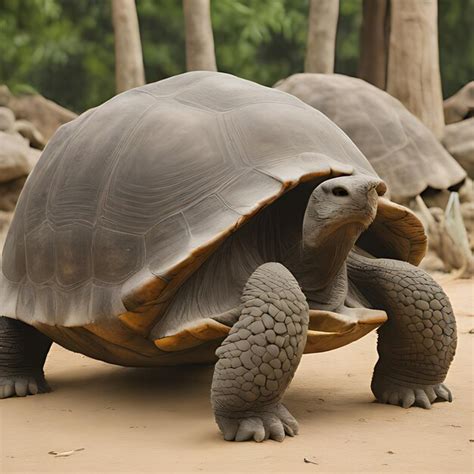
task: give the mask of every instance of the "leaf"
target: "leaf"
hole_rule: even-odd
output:
[[[68,457],[72,455],[77,452],[85,450],[85,448],[78,448],[73,450],[61,452],[53,451],[47,453],[56,457]]]

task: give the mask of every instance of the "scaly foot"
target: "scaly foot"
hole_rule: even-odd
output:
[[[250,411],[239,413],[233,412],[223,415],[216,413],[216,420],[219,427],[227,441],[243,441],[252,440],[259,442],[267,439],[271,439],[282,442],[286,435],[293,436],[298,433],[298,424],[296,420],[282,404],[277,405],[264,407],[260,410],[256,411]]]
[[[34,395],[38,393],[45,393],[51,390],[44,377],[42,374],[30,373],[32,374],[21,374],[4,376],[0,376],[0,399],[16,396],[23,397],[27,395]]]
[[[382,375],[374,375],[372,382],[372,390],[377,399],[380,403],[384,403],[401,406],[404,408],[408,408],[412,406],[418,406],[427,409],[431,408],[432,403],[439,401],[452,401],[452,395],[449,389],[442,383],[431,385],[413,384],[398,382]]]

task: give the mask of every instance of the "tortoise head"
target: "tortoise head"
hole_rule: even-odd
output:
[[[325,181],[315,188],[308,201],[303,223],[303,248],[308,249],[315,249],[328,246],[337,239],[339,250],[348,246],[350,250],[359,236],[374,221],[377,211],[378,196],[384,194],[386,187],[383,181],[372,176],[359,175],[357,176],[347,176],[330,179]]]

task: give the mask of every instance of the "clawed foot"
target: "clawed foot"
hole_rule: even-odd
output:
[[[43,375],[30,375],[26,374],[24,375],[20,375],[0,376],[0,399],[16,396],[23,397],[27,395],[34,395],[38,393],[45,393],[51,390]]]
[[[375,377],[372,383],[372,390],[377,399],[381,403],[385,403],[402,406],[404,408],[408,408],[412,406],[418,406],[426,409],[430,409],[432,404],[437,401],[447,401],[452,402],[452,395],[449,389],[443,383],[432,385],[419,385],[415,384],[411,386],[389,380],[383,377]]]
[[[282,404],[271,407],[266,407],[260,411],[246,412],[241,414],[235,413],[231,413],[227,416],[216,414],[216,421],[226,441],[242,441],[253,440],[257,442],[263,441],[267,439],[272,439],[280,442],[284,440],[285,435],[292,436],[298,434],[298,424],[296,420]]]

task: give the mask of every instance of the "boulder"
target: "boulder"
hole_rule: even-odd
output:
[[[3,106],[0,106],[0,131],[11,132],[12,132],[14,127],[15,117],[14,113],[8,108]]]
[[[19,178],[23,176],[27,176],[33,167],[37,160],[36,156],[32,156],[32,150],[22,136],[18,134],[9,134],[4,132],[0,132],[0,183],[7,182]]]
[[[36,127],[30,122],[23,119],[15,121],[14,126],[14,131],[21,134],[25,138],[29,141],[31,147],[42,150],[46,144],[46,140]]]
[[[445,123],[449,124],[461,121],[473,115],[474,113],[474,81],[471,81],[451,97],[445,100],[443,106],[444,109]]]
[[[13,212],[8,212],[0,211],[0,250],[2,250],[5,241],[9,226],[11,222],[13,216]],[[1,256],[0,259],[1,261]]]
[[[474,117],[473,117],[445,126],[445,134],[442,141],[448,151],[466,171],[470,178],[474,178]]]
[[[12,212],[15,208],[17,202],[26,180],[26,176],[7,182],[8,183],[0,183],[0,211]]]
[[[14,113],[17,119],[23,119],[27,120],[33,124],[43,136],[47,142],[60,126],[76,118],[77,114],[74,113],[50,100],[47,99],[40,95],[36,94],[34,95],[12,96],[8,102],[8,106]]]

